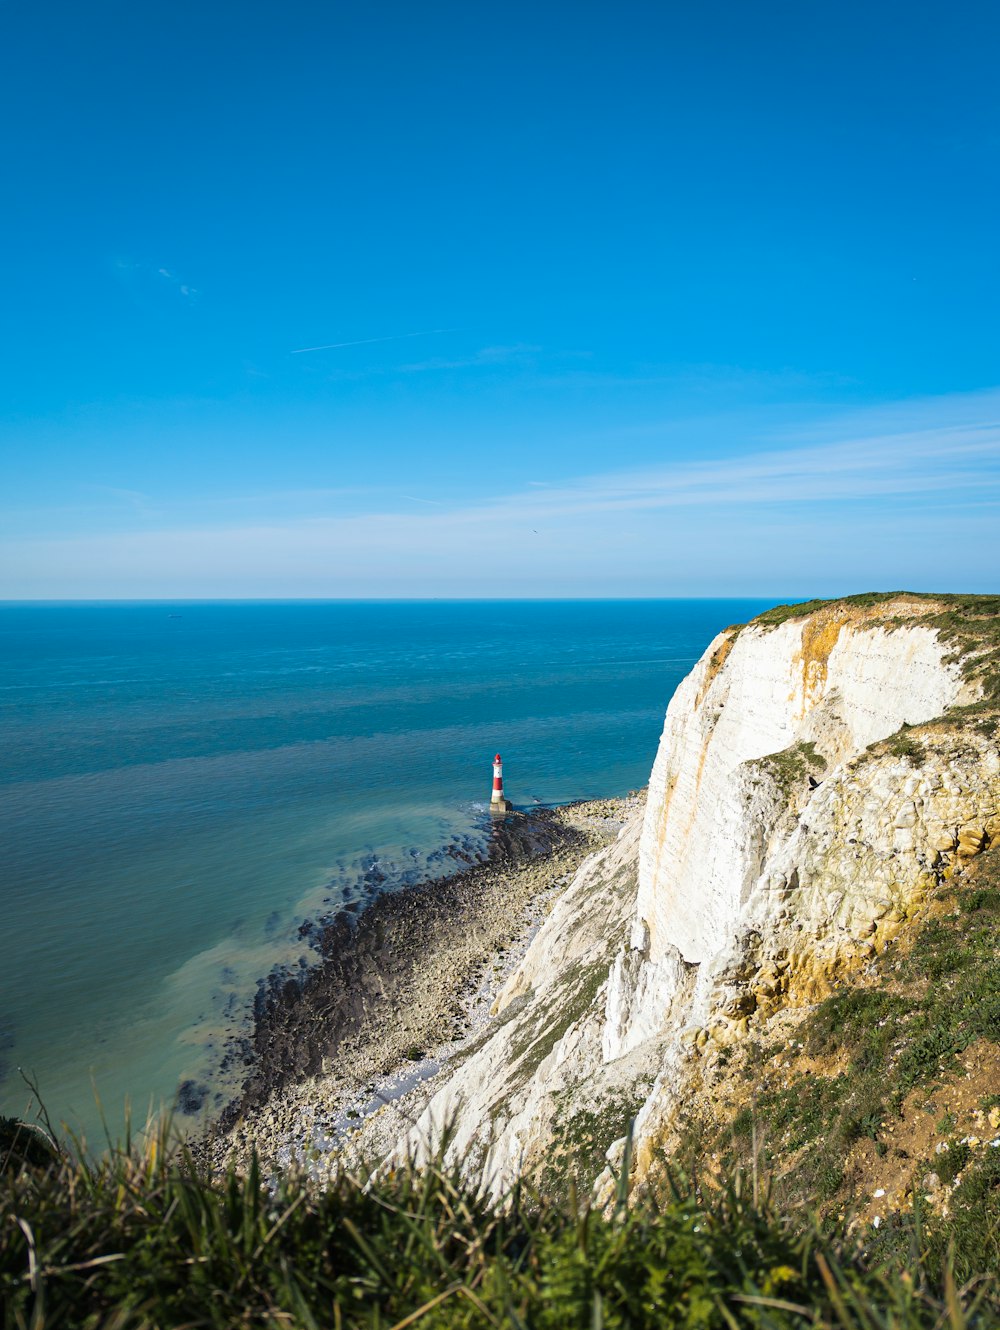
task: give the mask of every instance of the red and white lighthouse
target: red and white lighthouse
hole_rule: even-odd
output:
[[[493,764],[493,787],[490,808],[491,812],[505,813],[511,810],[511,805],[504,795],[501,755],[496,753]]]

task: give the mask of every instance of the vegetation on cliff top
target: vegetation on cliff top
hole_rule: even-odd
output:
[[[891,603],[912,602],[919,611],[917,615],[889,611],[867,618],[871,626],[899,627],[917,620],[921,625],[938,631],[941,640],[952,647],[952,659],[960,662],[967,678],[980,682],[984,701],[994,704],[1000,703],[1000,595],[942,594],[895,591],[863,593],[834,600],[815,600],[777,606],[755,617],[751,623],[768,629],[815,613],[834,611],[871,611]]]
[[[947,1272],[938,1284],[928,1278],[916,1247],[908,1269],[877,1268],[853,1245],[784,1221],[765,1201],[755,1205],[737,1181],[705,1202],[692,1182],[676,1182],[658,1205],[619,1206],[612,1220],[519,1189],[501,1211],[491,1210],[452,1172],[438,1168],[401,1170],[368,1186],[346,1177],[323,1193],[289,1176],[267,1187],[254,1164],[246,1177],[210,1178],[159,1140],[142,1152],[120,1150],[91,1165],[66,1159],[47,1168],[5,1166],[0,1177],[0,1296],[5,1330],[133,1330],[175,1327],[281,1327],[482,1328],[655,1327],[850,1327],[859,1329],[997,1326],[997,1309],[985,1284],[960,1290]]]

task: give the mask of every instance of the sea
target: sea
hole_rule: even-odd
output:
[[[641,601],[0,603],[0,1114],[35,1115],[36,1087],[52,1120],[97,1149],[163,1107],[180,1107],[177,1123],[204,1121],[233,1090],[240,1070],[226,1055],[249,1029],[257,983],[275,966],[301,969],[313,961],[303,925],[356,900],[449,871],[486,853],[493,753],[502,754],[507,797],[520,809],[625,793],[647,782],[670,696],[716,632],[774,602],[714,599]]]

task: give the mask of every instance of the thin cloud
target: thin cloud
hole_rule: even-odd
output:
[[[168,282],[178,291],[181,296],[188,300],[195,300],[200,294],[197,289],[164,267],[159,267],[156,274]]]
[[[455,328],[426,330],[401,334],[327,344],[295,349],[289,353],[295,355],[327,350],[367,345],[429,336],[461,331]]]
[[[540,346],[524,344],[505,345],[484,347],[470,356],[455,359],[435,358],[399,366],[399,373],[415,373],[439,370],[451,370],[471,368],[481,368],[526,361],[542,350]]]
[[[965,493],[979,500],[1000,499],[1000,424],[860,436],[828,444],[751,453],[740,457],[717,457],[697,463],[668,463],[661,467],[581,478],[571,484],[500,499],[495,506],[532,516],[562,517],[603,512],[695,506],[745,506],[844,502],[857,503],[894,496],[903,497]]]
[[[153,516],[152,503],[150,496],[143,492],[127,488],[107,485],[98,483],[89,483],[82,486],[84,490],[103,495],[107,495],[122,502],[144,517]]]
[[[734,455],[723,448],[701,457],[574,478],[542,488],[527,477],[495,498],[439,501],[401,492],[331,505],[306,497],[297,516],[271,503],[263,520],[198,520],[189,507],[185,523],[133,521],[131,530],[74,532],[64,523],[0,542],[0,567],[20,570],[7,576],[6,595],[123,594],[501,594],[672,594],[721,594],[770,588],[783,594],[823,594],[828,586],[963,585],[985,590],[1000,576],[1000,393],[915,404],[905,403],[827,420],[827,438],[812,438],[815,422],[807,422],[797,440],[786,434]]]
[[[365,379],[473,369],[487,370],[507,366],[532,366],[535,362],[535,354],[541,351],[541,347],[525,344],[516,344],[508,346],[488,346],[468,355],[456,357],[431,357],[421,361],[388,365],[371,365],[361,368],[339,369],[328,372],[328,379],[336,382],[355,381]],[[372,339],[382,341],[396,340],[396,338]],[[365,343],[348,343],[347,345],[359,345]]]
[[[805,372],[793,369],[761,370],[720,363],[665,365],[643,363],[626,372],[609,372],[588,368],[570,368],[543,377],[541,384],[551,387],[586,387],[606,389],[623,388],[630,389],[671,385],[695,393],[718,395],[724,393],[794,394],[828,388],[854,387],[856,380],[832,371]]]
[[[318,503],[371,493],[373,487],[357,486],[331,487],[294,488],[263,491],[256,493],[220,495],[200,495],[189,499],[188,503],[204,507],[246,505],[268,506],[275,504],[289,504]]]
[[[120,258],[115,261],[114,270],[121,281],[130,288],[137,298],[142,298],[143,291],[147,292],[146,299],[150,298],[152,292],[168,289],[176,293],[187,303],[194,304],[200,300],[200,291],[188,281],[164,266],[158,266],[150,262]]]

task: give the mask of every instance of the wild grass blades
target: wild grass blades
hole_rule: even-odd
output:
[[[266,1185],[254,1160],[246,1173],[212,1177],[162,1125],[159,1135],[96,1160],[66,1155],[44,1166],[8,1165],[0,1178],[0,1295],[5,1330],[167,1327],[380,1327],[384,1330],[523,1326],[551,1330],[573,1327],[827,1327],[974,1330],[1000,1324],[988,1279],[959,1289],[949,1274],[936,1285],[923,1275],[919,1250],[904,1264],[872,1269],[854,1245],[791,1223],[737,1176],[719,1192],[704,1195],[695,1176],[674,1172],[664,1193],[629,1203],[623,1181],[610,1219],[589,1208],[585,1200],[555,1201],[520,1183],[497,1209],[487,1206],[480,1191],[444,1160],[365,1178],[341,1176],[325,1191],[290,1173]]]

